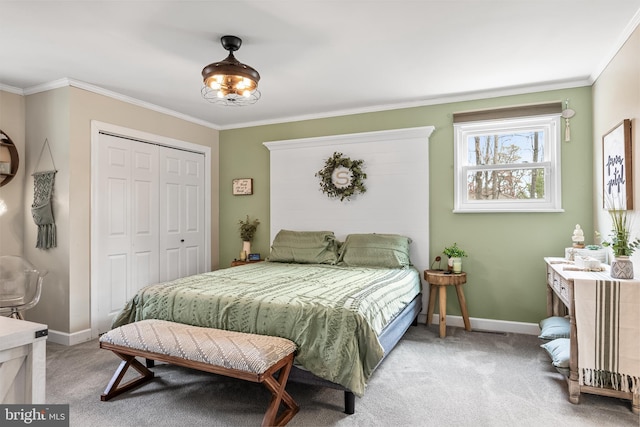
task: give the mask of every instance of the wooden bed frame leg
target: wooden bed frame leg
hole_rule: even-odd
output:
[[[149,358],[145,359],[145,364],[147,368],[153,368],[155,365],[155,361],[152,359],[147,359]]]
[[[101,401],[107,401],[116,396],[132,389],[153,379],[154,373],[148,369],[132,356],[118,353],[114,351],[115,354],[122,359],[122,361],[110,381],[101,397]],[[141,374],[139,377],[131,380],[119,387],[120,383],[129,367],[132,367]]]
[[[353,392],[348,391],[344,391],[344,405],[345,407],[344,412],[349,415],[351,415],[355,413],[355,396]]]

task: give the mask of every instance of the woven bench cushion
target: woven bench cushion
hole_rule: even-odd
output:
[[[296,350],[296,345],[291,341],[284,338],[252,334],[186,325],[162,320],[148,319],[121,326],[102,335],[99,341],[129,348],[176,357],[256,374],[261,374],[280,360]]]

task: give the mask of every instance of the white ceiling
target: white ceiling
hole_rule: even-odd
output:
[[[68,84],[145,103],[219,129],[390,108],[591,84],[640,21],[640,0],[430,0],[150,1],[0,1],[0,89],[27,94],[58,85]],[[235,57],[260,71],[262,99],[250,107],[224,107],[210,104],[200,96],[202,67],[228,56],[218,40],[225,34],[240,36],[244,42]]]

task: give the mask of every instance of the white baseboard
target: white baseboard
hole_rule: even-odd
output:
[[[91,340],[91,330],[89,329],[73,333],[67,333],[49,329],[48,340],[58,344],[70,346],[81,343]]]
[[[539,335],[540,331],[539,327],[537,323],[529,323],[488,319],[469,317],[472,330],[479,331],[495,332],[516,333],[531,335]],[[453,316],[447,315],[446,321],[447,326],[464,327],[464,322],[462,316]],[[439,314],[434,314],[432,320],[432,324],[439,324]],[[426,322],[426,314],[419,314],[419,321]]]

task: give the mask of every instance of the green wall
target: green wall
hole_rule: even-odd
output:
[[[470,255],[463,260],[463,268],[469,276],[464,289],[470,317],[530,323],[536,323],[546,315],[545,265],[542,258],[546,256],[563,256],[565,247],[570,246],[573,229],[578,222],[584,230],[587,243],[593,243],[593,151],[591,87],[577,88],[418,107],[354,115],[220,131],[220,266],[224,267],[237,257],[242,245],[238,230],[238,221],[248,215],[261,221],[251,249],[265,257],[269,251],[269,150],[261,144],[269,141],[433,125],[435,130],[430,139],[429,185],[430,203],[430,260],[439,255],[444,247],[456,242]],[[555,101],[568,100],[577,114],[571,120],[571,142],[562,142],[562,213],[505,213],[453,214],[454,159],[452,114],[456,112]],[[249,196],[232,196],[231,183],[234,178],[254,178],[254,194]],[[451,289],[447,299],[447,314],[460,315],[456,294]],[[414,191],[427,191],[424,187],[417,186]]]

